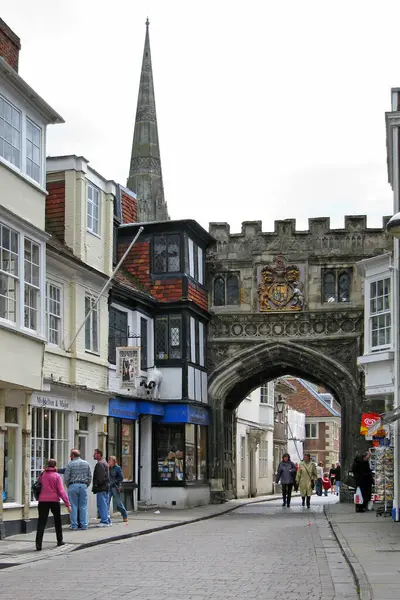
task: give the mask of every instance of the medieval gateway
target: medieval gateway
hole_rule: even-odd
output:
[[[270,380],[289,374],[326,386],[342,406],[341,462],[345,473],[357,449],[365,442],[359,435],[361,411],[372,407],[364,399],[362,375],[357,368],[357,357],[362,354],[364,325],[362,279],[357,266],[359,261],[391,250],[391,241],[385,230],[386,217],[382,229],[366,228],[366,216],[345,216],[345,229],[330,229],[329,218],[314,218],[309,220],[309,231],[296,231],[295,220],[275,221],[275,232],[263,232],[261,222],[243,222],[241,234],[231,234],[228,223],[210,223],[210,232],[215,241],[209,249],[207,257],[207,281],[210,293],[210,309],[212,313],[208,337],[209,402],[212,409],[212,421],[210,431],[210,469],[212,502],[222,502],[233,488],[234,462],[232,422],[233,412],[249,392]]]

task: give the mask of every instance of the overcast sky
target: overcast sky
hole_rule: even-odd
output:
[[[128,173],[147,14],[150,20],[150,34],[165,192],[171,218],[194,218],[207,228],[209,221],[229,221],[232,231],[239,231],[242,220],[262,220],[264,232],[272,229],[274,218],[297,218],[297,229],[307,228],[308,217],[329,215],[333,226],[342,227],[344,214],[367,214],[369,226],[381,226],[381,215],[392,213],[391,189],[387,183],[384,112],[390,110],[390,88],[400,86],[399,40],[400,2],[343,0],[332,3],[317,1],[243,1],[118,0],[112,2],[101,0],[16,0],[2,5],[1,16],[21,38],[20,75],[64,117],[67,123],[49,128],[48,155],[83,154],[100,174],[125,185]]]

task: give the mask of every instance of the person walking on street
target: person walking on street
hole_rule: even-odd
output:
[[[80,523],[82,530],[87,530],[88,526],[88,487],[91,483],[92,477],[90,465],[87,461],[81,459],[79,449],[72,449],[70,455],[70,461],[65,468],[64,481],[67,488],[68,495],[71,506],[70,529],[77,532]],[[78,511],[79,513],[79,523],[78,522]]]
[[[109,479],[110,483],[109,496],[109,507],[111,503],[111,499],[113,499],[114,510],[117,509],[121,514],[124,522],[128,522],[128,515],[125,507],[122,501],[120,493],[121,489],[121,485],[123,481],[123,475],[121,467],[118,465],[117,460],[115,456],[110,456],[108,461],[109,469]]]
[[[363,499],[363,504],[356,504],[356,512],[365,512],[368,507],[368,503],[371,499],[373,482],[374,483],[372,471],[370,467],[369,460],[371,455],[369,451],[367,451],[355,457],[352,470],[356,483],[356,487],[360,488]]]
[[[329,472],[329,477],[331,484],[331,494],[334,494],[335,482],[335,464],[332,463]]]
[[[62,499],[69,513],[71,509],[69,500],[64,488],[61,476],[57,472],[55,459],[50,459],[45,470],[40,477],[41,487],[38,504],[38,512],[39,514],[36,537],[36,550],[41,551],[44,532],[47,522],[49,511],[53,513],[57,542],[57,546],[64,546],[62,528],[60,499]]]
[[[100,523],[96,527],[107,527],[112,525],[109,513],[109,465],[103,457],[103,452],[99,449],[95,449],[93,457],[97,462],[93,475],[93,485],[92,490],[96,497],[97,508],[100,519]]]
[[[320,461],[317,466],[316,468],[317,472],[316,491],[316,492],[318,496],[322,496],[322,486],[324,473],[323,470],[324,465],[322,461]]]
[[[276,477],[276,483],[281,482],[282,488],[282,496],[283,502],[282,506],[285,507],[285,506],[290,507],[291,497],[293,485],[295,481],[296,473],[296,466],[290,459],[290,455],[286,453],[282,455],[282,460],[278,467]]]
[[[336,463],[335,474],[335,481],[336,495],[338,495],[338,497],[340,492],[341,476],[341,467],[339,462]]]
[[[300,463],[296,478],[296,483],[300,492],[302,499],[302,506],[305,506],[305,502],[307,502],[307,508],[310,508],[310,503],[312,491],[314,488],[317,475],[316,465],[311,461],[311,457],[309,453],[305,453],[303,461]]]

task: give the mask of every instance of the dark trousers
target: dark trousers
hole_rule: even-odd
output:
[[[40,502],[39,500],[38,507],[39,517],[38,521],[36,537],[36,545],[41,547],[43,538],[44,532],[46,526],[49,513],[50,509],[53,515],[56,533],[57,542],[59,543],[63,541],[62,527],[61,518],[61,508],[59,502]]]
[[[293,484],[282,484],[282,490],[283,502],[287,504],[287,506],[290,506]]]

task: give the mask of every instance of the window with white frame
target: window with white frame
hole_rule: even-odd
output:
[[[240,441],[240,465],[241,479],[245,479],[246,475],[246,438],[243,436],[241,436]]]
[[[97,235],[100,235],[100,191],[92,185],[88,184],[87,211],[87,227],[88,231]]]
[[[26,121],[26,174],[39,183],[41,179],[41,129],[30,120],[28,118]]]
[[[18,501],[18,490],[17,486],[18,468],[18,447],[20,431],[18,417],[18,409],[14,407],[5,406],[5,421],[4,444],[4,458],[3,481],[3,501],[7,503]]]
[[[306,423],[305,426],[305,437],[308,439],[314,439],[318,438],[318,423]]]
[[[99,327],[98,310],[98,306],[95,306],[95,299],[90,296],[86,295],[85,298],[85,315],[87,315],[91,310],[89,318],[86,320],[85,327],[85,350],[91,352],[98,353],[99,349]]]
[[[275,382],[271,381],[266,384],[262,385],[260,389],[260,403],[263,404],[267,404],[271,406],[274,406],[274,383]]]
[[[38,244],[25,237],[24,252],[24,272],[25,276],[24,293],[24,326],[29,329],[37,331],[38,327],[38,319],[40,292],[40,248]]]
[[[370,283],[370,342],[372,351],[376,351],[390,346],[391,340],[390,285],[390,278],[384,278]]]
[[[8,101],[4,97],[0,96],[0,156],[18,168],[21,168],[21,112]]]
[[[46,311],[47,333],[47,337],[48,343],[60,346],[62,341],[61,332],[62,334],[61,325],[61,306],[62,292],[61,287],[47,281],[46,286]]]
[[[268,441],[266,440],[261,440],[259,446],[259,477],[266,477],[268,474]]]
[[[68,432],[68,412],[49,409],[46,407],[41,408],[33,407],[32,412],[31,456],[31,482],[33,483],[47,465],[47,461],[51,458],[55,459],[60,468],[66,465],[68,460],[68,453],[70,444]]]
[[[41,263],[43,259],[40,244],[32,240],[21,232],[16,231],[4,223],[0,223],[0,318],[31,330],[38,332],[41,325]],[[23,315],[20,311],[23,307]]]

